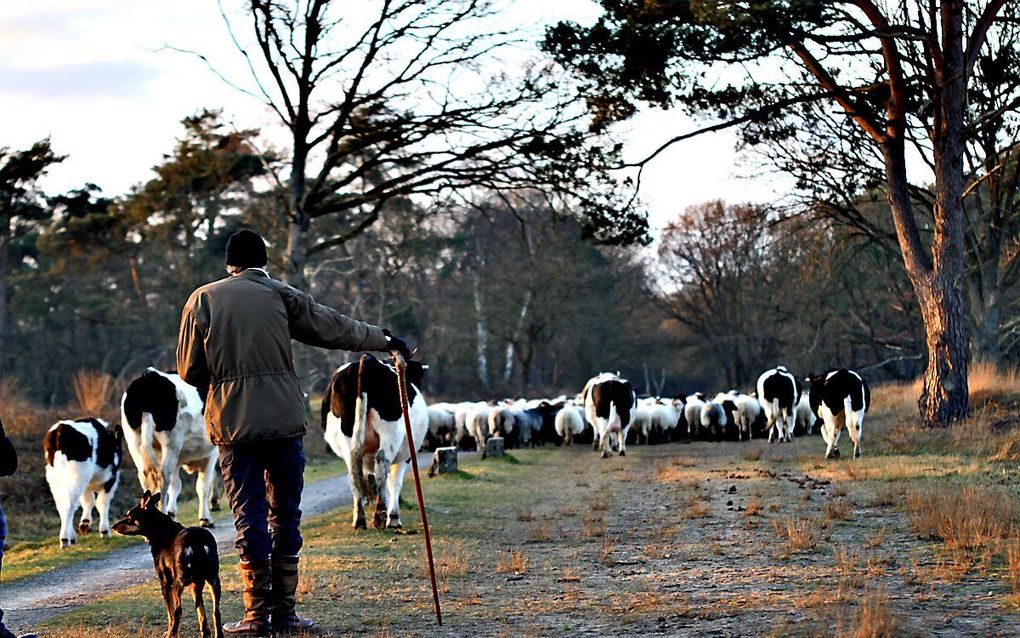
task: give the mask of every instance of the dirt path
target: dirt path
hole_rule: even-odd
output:
[[[54,616],[89,603],[97,599],[154,579],[151,553],[146,544],[139,545],[113,552],[101,558],[86,560],[67,568],[39,574],[0,588],[0,601],[5,614],[5,623],[14,630],[25,631]],[[328,477],[306,485],[302,500],[303,517],[310,517],[325,513],[351,502],[350,488],[345,477]],[[226,516],[215,521],[214,535],[217,539],[222,563],[229,569],[234,557],[234,530],[231,516]]]
[[[873,609],[863,622],[895,626],[897,635],[954,636],[1015,636],[1020,614],[1004,600],[1010,591],[1001,572],[976,570],[954,576],[927,540],[918,539],[900,505],[911,484],[909,479],[860,480],[864,473],[900,467],[883,459],[824,463],[819,439],[766,447],[764,443],[667,445],[633,448],[627,459],[594,460],[589,450],[558,450],[554,467],[537,468],[544,500],[511,518],[485,540],[505,552],[471,561],[482,569],[446,581],[449,624],[439,635],[504,635],[508,630],[529,635],[814,636],[853,635],[861,621],[864,600]],[[956,469],[927,466],[908,457],[901,472],[949,477]],[[509,551],[519,553],[520,568],[506,565]],[[394,635],[414,632],[400,623],[393,625]]]

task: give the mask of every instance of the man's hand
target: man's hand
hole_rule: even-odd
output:
[[[401,338],[392,334],[389,330],[385,329],[382,331],[386,337],[388,349],[391,352],[395,351],[401,354],[406,359],[410,359],[412,355],[411,351],[407,343]]]

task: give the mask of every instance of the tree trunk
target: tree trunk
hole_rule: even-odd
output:
[[[484,318],[484,307],[482,294],[481,265],[472,273],[473,295],[476,329],[476,361],[478,375],[484,389],[489,390],[488,355],[487,351],[488,345],[488,336]]]
[[[299,122],[294,129],[294,153],[291,164],[290,189],[288,197],[288,233],[283,276],[284,281],[305,291],[308,283],[305,274],[305,267],[307,263],[308,244],[311,237],[310,218],[305,208],[307,153],[305,138],[307,134],[307,124],[303,125]]]
[[[963,132],[966,101],[966,82],[963,41],[963,8],[960,0],[942,2],[942,25],[944,68],[941,90],[937,96],[933,132],[933,151],[935,166],[935,198],[934,231],[932,242],[932,276],[925,295],[921,295],[921,305],[926,331],[928,362],[919,407],[926,426],[943,426],[969,415],[969,398],[967,372],[969,352],[963,297],[964,237],[964,214],[962,196],[964,188],[963,153]]]

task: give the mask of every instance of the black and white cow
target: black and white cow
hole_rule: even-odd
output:
[[[366,353],[357,361],[342,366],[334,374],[323,393],[321,413],[326,442],[334,452],[345,461],[354,498],[353,525],[356,529],[366,529],[365,513],[371,499],[376,498],[374,521],[375,528],[400,528],[399,497],[405,473],[409,465],[410,453],[406,439],[396,373],[393,367]],[[426,367],[417,361],[407,361],[406,371],[409,413],[415,450],[421,445],[429,426],[428,412],[424,396],[420,390]]]
[[[826,444],[826,458],[835,458],[839,456],[838,443],[842,424],[845,426],[854,444],[854,458],[861,457],[861,441],[863,418],[870,406],[871,399],[869,386],[856,371],[842,368],[830,370],[820,375],[809,375],[807,380],[810,384],[809,399],[812,411],[823,420],[821,431]]]
[[[83,418],[76,420],[63,420],[53,425],[44,436],[43,446],[46,462],[45,475],[61,520],[60,545],[64,549],[76,543],[77,536],[73,520],[74,513],[80,504],[82,508],[78,529],[83,535],[90,530],[93,509],[99,509],[99,532],[104,538],[110,535],[109,509],[119,482],[123,440],[118,428],[111,430],[106,422],[97,418]]]
[[[795,407],[800,399],[801,391],[801,383],[782,365],[765,372],[758,378],[756,386],[758,399],[761,404],[767,420],[768,440],[772,442],[774,434],[778,433],[780,441],[792,441],[795,415]]]
[[[190,474],[198,473],[196,488],[198,493],[200,525],[209,527],[213,526],[211,511],[215,495],[216,467],[220,449],[211,443],[205,427],[203,397],[196,388],[184,382],[178,374],[164,372],[150,367],[141,376],[132,381],[123,396],[121,405],[122,427],[129,451],[138,469],[139,481],[143,490],[162,494],[162,510],[173,517],[177,514],[177,503],[182,487],[180,467]]]
[[[601,458],[608,458],[612,450],[618,450],[621,456],[626,456],[626,440],[636,402],[636,395],[629,382],[612,373],[602,373],[587,382],[582,392],[585,409],[585,415],[589,422],[593,424],[595,431],[594,447],[602,451]]]

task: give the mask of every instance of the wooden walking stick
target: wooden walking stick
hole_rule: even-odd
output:
[[[403,357],[399,352],[394,351],[390,353],[395,365],[397,374],[399,395],[405,428],[406,440],[409,450],[415,485],[418,506],[422,523],[437,621],[441,627],[443,623],[441,607],[438,592],[429,526],[423,498],[416,452],[410,419],[406,375],[406,363]]]

